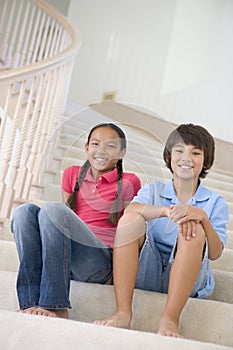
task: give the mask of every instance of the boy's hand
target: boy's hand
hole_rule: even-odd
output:
[[[176,204],[178,205],[173,205],[170,207],[171,211],[169,216],[170,220],[177,223],[178,224],[182,224],[186,222],[191,221],[201,222],[204,218],[206,214],[203,210],[197,207],[185,204]]]
[[[197,222],[192,220],[185,222],[182,224],[178,224],[178,230],[179,234],[183,236],[186,240],[190,240],[191,238],[196,236],[196,230]]]
[[[190,240],[191,238],[196,236],[196,230],[197,224],[201,223],[203,219],[205,214],[203,210],[199,208],[190,205],[184,204],[178,204],[170,207],[171,211],[169,216],[171,221],[177,222],[179,234],[186,238],[184,239]]]

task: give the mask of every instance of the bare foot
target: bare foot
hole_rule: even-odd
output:
[[[119,328],[123,328],[130,329],[131,327],[131,318],[132,318],[131,314],[130,314],[123,312],[118,312],[106,320],[98,320],[94,321],[94,324],[106,326]]]
[[[19,312],[27,314],[37,315],[49,317],[56,317],[68,319],[68,311],[67,309],[63,309],[53,310],[45,309],[35,306],[36,307],[31,307],[26,309],[20,310],[19,311]]]
[[[164,319],[166,318],[162,319],[161,320],[159,326],[158,334],[160,335],[174,337],[179,338],[183,338],[183,336],[179,334],[178,329],[178,328],[177,324],[169,319]]]

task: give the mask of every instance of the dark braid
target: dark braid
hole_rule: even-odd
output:
[[[89,160],[86,160],[82,167],[75,185],[74,190],[70,197],[68,199],[66,204],[70,207],[70,209],[74,210],[76,209],[77,201],[77,192],[79,189],[86,175],[87,171],[90,166],[90,164]]]
[[[122,188],[122,176],[123,174],[122,159],[119,159],[116,165],[118,174],[117,183],[117,193],[111,208],[109,215],[108,220],[111,224],[116,225],[118,221],[119,217],[120,207],[120,195]],[[77,202],[77,193],[86,175],[87,171],[90,166],[89,159],[83,165],[74,188],[74,192],[69,197],[66,204],[73,210],[77,209],[76,208]],[[102,127],[110,127],[118,133],[120,139],[121,145],[121,151],[126,147],[126,138],[124,132],[116,125],[112,123],[104,123],[96,125],[92,128],[88,135],[87,144],[89,144],[92,132],[96,129]]]
[[[116,225],[118,221],[119,217],[120,205],[120,195],[122,188],[122,178],[123,172],[122,163],[122,159],[119,159],[116,165],[117,167],[118,174],[117,183],[117,193],[111,208],[108,218],[108,220],[111,224]]]

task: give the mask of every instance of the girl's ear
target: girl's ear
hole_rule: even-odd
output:
[[[126,154],[126,148],[125,148],[121,150],[119,155],[119,159],[123,159],[123,158]]]
[[[89,147],[88,143],[85,143],[85,146],[84,146],[86,154],[88,151],[88,145]]]

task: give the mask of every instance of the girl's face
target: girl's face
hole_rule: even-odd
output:
[[[92,169],[92,175],[94,178],[98,175],[100,175],[110,171],[114,168],[118,160],[123,158],[126,152],[126,149],[121,150],[121,144],[120,139],[118,134],[115,130],[110,127],[99,127],[92,132],[89,143],[85,145],[85,149],[87,157],[91,165]]]
[[[192,179],[197,181],[202,170],[204,162],[204,152],[200,149],[193,145],[187,145],[182,143],[178,143],[172,148],[171,159],[171,167],[173,171],[174,177],[182,179]]]

